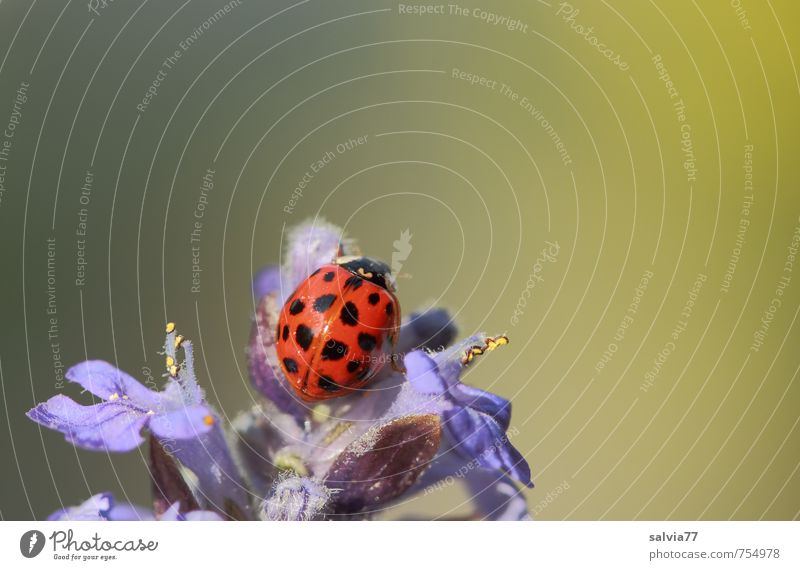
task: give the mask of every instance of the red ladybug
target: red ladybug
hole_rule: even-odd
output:
[[[384,263],[365,257],[346,257],[321,267],[300,284],[284,305],[279,319],[277,333],[277,354],[283,370],[293,388],[304,400],[313,401],[338,397],[363,387],[380,371],[387,361],[392,360],[400,325],[400,308],[394,293],[394,286],[389,267]]]

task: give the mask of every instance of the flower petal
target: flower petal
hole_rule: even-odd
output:
[[[169,445],[164,446],[151,434],[150,443],[149,467],[152,485],[154,510],[156,514],[163,518],[165,512],[180,502],[188,509],[198,509],[199,505],[177,462],[171,454]]]
[[[176,440],[171,442],[174,447],[171,451],[173,456],[190,472],[184,473],[184,478],[191,477],[196,485],[195,495],[200,502],[201,508],[215,511],[231,519],[252,518],[249,507],[250,496],[232,456],[219,422],[215,421],[211,429],[195,438]]]
[[[524,458],[509,441],[504,429],[495,419],[490,416],[468,408],[457,407],[443,413],[444,428],[456,451],[468,459],[475,459],[481,465],[487,468],[500,470],[507,473],[527,486],[532,487],[530,468]]]
[[[263,497],[267,495],[279,473],[278,467],[274,458],[280,450],[288,445],[299,444],[303,442],[305,436],[304,431],[297,423],[294,418],[281,412],[270,401],[265,401],[259,406],[239,414],[232,424],[236,433],[235,445],[240,464],[245,471],[251,488],[256,495]]]
[[[336,491],[331,506],[334,515],[351,515],[370,511],[380,508],[399,496],[411,487],[435,455],[439,447],[441,434],[439,417],[435,415],[408,416],[374,428],[352,444],[339,456],[329,470],[325,480],[326,486]]]
[[[222,521],[223,519],[217,514],[211,511],[199,510],[192,510],[184,513],[180,511],[181,503],[176,501],[157,519],[160,521],[165,522],[188,521]]]
[[[170,412],[153,415],[150,421],[149,427],[153,434],[163,440],[183,439],[194,438],[209,431],[217,419],[208,406],[199,404],[182,407]]]
[[[248,361],[251,380],[260,393],[275,404],[282,411],[293,416],[301,425],[306,418],[308,411],[307,406],[299,400],[285,378],[278,361],[275,343],[275,337],[279,311],[280,311],[275,294],[271,294],[262,298],[257,309],[251,334],[248,352]]]
[[[477,469],[466,474],[466,483],[472,494],[474,503],[482,520],[519,521],[528,521],[532,520],[528,510],[525,497],[512,481],[505,476],[492,471]]]
[[[126,398],[135,405],[147,409],[152,409],[158,405],[159,395],[126,373],[107,362],[99,360],[88,360],[80,363],[70,368],[65,375],[67,379],[80,385],[93,394],[105,400],[113,400]]]
[[[257,272],[253,279],[253,298],[257,301],[265,295],[273,293],[277,293],[280,299],[283,287],[282,282],[282,273],[281,268],[275,265],[267,265]],[[288,294],[290,290],[285,293]]]
[[[416,391],[423,394],[444,394],[448,386],[439,375],[437,366],[434,360],[422,351],[414,351],[405,356],[404,363],[408,380]]]
[[[114,505],[114,499],[112,493],[101,493],[91,497],[78,506],[68,507],[55,512],[48,517],[47,521],[100,521],[109,520],[109,513]]]
[[[317,218],[308,220],[296,227],[289,233],[285,264],[286,270],[284,274],[288,290],[282,294],[287,295],[293,290],[314,271],[321,266],[332,262],[337,256],[348,254],[349,242],[343,238],[342,229]]]
[[[116,503],[108,513],[108,520],[113,521],[150,521],[155,519],[151,511],[142,506],[126,503]]]
[[[482,468],[475,459],[468,460],[453,451],[445,451],[437,455],[430,466],[410,491],[409,495],[422,492],[426,496],[441,489],[447,488],[455,483],[463,482],[469,491],[477,512],[470,519],[479,518],[483,520],[530,520],[525,497],[511,479],[495,470]]]
[[[462,406],[471,408],[481,413],[489,415],[498,422],[503,431],[507,431],[510,425],[511,413],[511,403],[506,399],[494,394],[463,383],[460,383],[451,389],[451,393],[457,402]]]
[[[132,450],[139,446],[144,440],[140,433],[150,417],[145,413],[130,405],[113,402],[105,402],[89,406],[83,406],[63,395],[57,395],[38,405],[26,414],[29,418],[46,427],[63,433],[67,441],[79,447],[90,450],[123,452]]]
[[[326,507],[331,499],[332,493],[322,482],[311,478],[291,476],[278,481],[273,492],[262,504],[262,518],[269,521],[301,521],[318,520],[324,517]]]

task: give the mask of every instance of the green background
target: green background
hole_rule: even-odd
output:
[[[26,420],[24,411],[58,392],[78,396],[76,386],[58,387],[48,326],[48,238],[53,240],[58,353],[65,367],[89,357],[107,359],[144,380],[145,367],[160,374],[159,346],[165,320],[173,320],[199,346],[201,383],[228,419],[254,399],[243,356],[252,312],[249,277],[256,268],[278,260],[287,228],[316,215],[343,226],[367,254],[389,260],[403,229],[413,234],[398,293],[404,312],[433,303],[453,310],[462,332],[507,333],[512,342],[471,369],[467,381],[513,399],[512,440],[532,465],[536,488],[525,492],[537,519],[796,519],[800,515],[798,341],[800,267],[785,267],[800,220],[798,149],[797,3],[789,1],[612,1],[460,3],[466,14],[404,15],[397,3],[381,1],[240,2],[183,49],[179,45],[225,4],[221,1],[115,1],[93,15],[84,2],[1,1],[0,15],[0,126],[6,127],[22,82],[30,84],[10,151],[0,208],[2,373],[0,510],[4,519],[38,518],[103,490],[145,504],[150,494],[143,451],[114,456],[73,450],[61,437]],[[394,513],[455,516],[469,512],[462,489],[456,485],[407,502]],[[215,170],[199,243],[200,293],[193,293],[191,234],[204,173]],[[315,175],[290,213],[284,210],[308,167],[329,150],[336,158]],[[76,287],[79,211],[86,207],[86,283]],[[173,51],[182,51],[143,113],[136,108]],[[644,273],[654,274],[622,338],[617,332]],[[752,207],[744,214],[746,145],[752,145]],[[775,298],[778,302],[762,345],[753,351],[754,335]],[[685,169],[681,128],[692,144],[696,170],[693,181]],[[707,276],[687,320],[681,317],[698,274]],[[679,95],[672,99],[652,58],[659,55]],[[489,12],[521,21],[514,31],[480,18]],[[655,365],[680,320],[687,322],[663,364]],[[536,262],[547,241],[559,243],[555,261]],[[496,81],[483,86],[452,76],[455,69]],[[603,43],[629,65],[624,70],[605,57],[594,43]],[[94,175],[89,204],[79,202],[87,169]],[[337,144],[366,135],[366,143],[337,154]],[[735,248],[738,255],[727,292],[722,288]],[[565,165],[552,134],[556,133],[571,161]],[[781,297],[775,292],[783,276],[791,278]],[[686,107],[681,121],[673,105],[680,98]],[[739,225],[749,222],[738,250]],[[525,97],[541,114],[523,107]],[[659,371],[649,387],[645,375]]]

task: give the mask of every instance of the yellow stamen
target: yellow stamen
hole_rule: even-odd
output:
[[[117,393],[113,393],[108,397],[108,401],[114,401],[118,399],[119,399],[119,395]]]
[[[211,415],[208,415],[204,416],[203,421],[207,426],[212,426],[215,422],[215,418]]]
[[[322,423],[329,418],[331,413],[331,409],[329,405],[325,404],[317,404],[312,410],[312,420],[317,423]]]
[[[167,334],[171,333],[175,330],[175,326],[176,326],[174,322],[168,322],[166,326],[166,332]]]
[[[495,337],[487,337],[484,341],[484,345],[475,345],[466,350],[461,361],[464,365],[471,363],[475,356],[478,356],[491,351],[498,347],[509,343],[508,337],[504,335],[502,335]]]

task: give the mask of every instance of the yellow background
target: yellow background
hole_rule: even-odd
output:
[[[800,507],[798,403],[800,268],[784,269],[798,225],[798,8],[792,1],[741,1],[748,24],[739,21],[735,1],[460,2],[465,14],[401,15],[398,2],[243,2],[209,26],[187,50],[179,45],[224,5],[223,1],[113,2],[94,15],[83,3],[3,1],[0,9],[0,124],[6,124],[22,81],[30,84],[8,164],[0,211],[3,256],[2,305],[2,518],[37,518],[107,489],[123,500],[148,502],[145,456],[82,453],[23,418],[26,409],[60,391],[77,397],[75,386],[57,389],[48,329],[47,238],[55,239],[58,346],[65,367],[89,357],[108,359],[142,379],[144,366],[158,374],[164,320],[174,320],[199,348],[201,384],[229,418],[256,397],[247,380],[244,353],[252,309],[250,274],[278,258],[287,227],[317,215],[344,227],[368,255],[388,259],[405,228],[413,235],[398,294],[405,313],[430,303],[451,308],[463,332],[508,333],[510,345],[484,358],[467,379],[513,400],[512,440],[531,463],[536,488],[525,492],[537,519],[797,519]],[[466,514],[463,492],[455,485],[401,505],[397,514]],[[94,174],[87,220],[85,287],[74,286],[81,187],[88,169]],[[199,243],[200,293],[191,293],[193,259],[190,238],[204,173],[215,170]],[[648,390],[641,389],[682,314],[698,274],[706,276],[685,327]],[[783,275],[791,278],[758,352],[750,347]],[[336,156],[313,177],[290,213],[285,210],[306,170],[329,150]],[[621,341],[614,340],[643,274],[654,274]],[[174,50],[182,52],[142,114],[136,108]],[[744,216],[749,222],[727,293],[721,288]],[[752,145],[753,207],[744,215],[746,145]],[[696,177],[689,181],[681,146],[682,125],[693,145]],[[680,96],[671,98],[654,62],[658,55]],[[559,243],[557,258],[536,265],[546,241]],[[488,14],[520,20],[513,31],[481,18]],[[497,82],[485,86],[452,76],[455,69]],[[606,59],[591,38],[617,53],[627,70]],[[565,165],[546,125],[557,133],[572,162]],[[361,135],[367,142],[340,153],[336,145]],[[596,368],[612,342],[616,347],[604,368]],[[679,120],[673,103],[685,102],[685,120]],[[511,320],[523,294],[526,306]],[[542,114],[526,111],[524,97]]]

